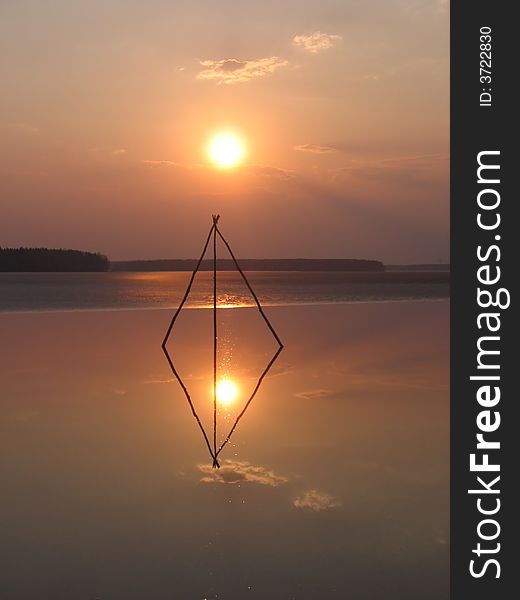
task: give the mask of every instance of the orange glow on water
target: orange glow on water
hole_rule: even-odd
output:
[[[236,383],[232,380],[226,377],[217,382],[216,391],[216,395],[217,401],[220,405],[224,406],[228,406],[232,404],[237,398],[239,394],[239,389]]]

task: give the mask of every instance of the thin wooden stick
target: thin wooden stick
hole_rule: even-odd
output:
[[[196,275],[199,269],[203,259],[205,255],[213,232],[215,228],[215,224],[213,224],[209,232],[202,252],[195,268],[191,275],[189,283],[183,298],[175,313],[174,314],[167,331],[162,343],[162,348],[164,350],[174,324],[189,295]]]
[[[211,446],[209,439],[198,415],[186,386],[174,366],[166,346],[173,327],[189,295],[196,275],[199,269],[208,247],[212,235],[215,231],[215,222],[209,232],[201,254],[197,264],[192,274],[186,291],[182,300],[174,314],[162,343],[162,349],[166,357],[173,374],[179,383],[190,406],[192,413],[195,418],[202,433],[207,446],[214,463],[216,462],[216,457],[214,451]]]
[[[271,332],[281,348],[283,348],[283,344],[277,334],[263,310],[261,306],[257,296],[250,284],[245,274],[241,268],[230,246],[226,240],[223,236],[216,224],[215,225],[216,231],[226,247],[236,267],[254,299],[257,307],[260,313]]]
[[[213,451],[209,441],[208,437],[204,428],[196,411],[186,386],[175,368],[171,359],[166,349],[164,347],[163,349],[171,369],[178,382],[179,382],[191,409],[192,413],[196,420],[202,433],[207,446],[211,456],[215,463],[216,458]]]
[[[238,424],[240,420],[243,416],[254,398],[262,383],[265,377],[269,371],[283,349],[283,346],[279,346],[277,350],[273,356],[265,369],[258,380],[256,385],[245,406],[241,412],[237,417],[233,425],[226,438],[219,448],[219,449],[215,454],[215,458],[217,458],[222,450],[229,441]]]
[[[254,398],[264,379],[281,352],[283,348],[283,344],[263,310],[258,298],[247,278],[244,272],[241,268],[229,244],[220,231],[215,222],[215,232],[224,243],[238,271],[255,301],[258,310],[277,342],[279,346],[275,353],[259,378],[256,385],[245,406],[237,417],[224,441],[215,453],[215,459],[220,453],[229,441],[239,422]]]
[[[217,309],[217,229],[218,215],[213,215],[213,457],[214,461],[213,466],[216,467],[217,433],[217,375],[218,353]]]

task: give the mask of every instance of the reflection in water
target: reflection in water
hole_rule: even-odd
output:
[[[310,489],[294,499],[293,504],[296,508],[307,509],[316,512],[327,510],[342,506],[341,501],[327,493],[321,492],[315,489]]]
[[[286,348],[236,432],[219,469],[212,469],[181,390],[162,358],[157,342],[169,316],[163,311],[146,311],[0,315],[0,392],[0,511],[2,515],[0,594],[2,600],[80,599],[141,600],[201,599],[250,600],[345,600],[447,600],[449,596],[449,304],[445,302],[402,303],[273,308],[268,311],[274,325],[283,329]],[[273,347],[258,339],[257,315],[249,309],[222,311],[234,367],[220,371],[241,389],[229,412],[241,409],[259,372],[254,371]],[[203,416],[213,419],[208,394],[211,352],[201,361],[202,349],[210,345],[211,310],[189,310],[182,321],[182,344],[171,348]]]
[[[239,390],[237,384],[232,380],[226,377],[217,382],[216,391],[217,401],[221,406],[227,407],[233,404],[237,398],[239,394]]]
[[[251,298],[245,294],[240,296],[235,294],[223,293],[219,293],[217,299],[217,306],[219,309],[224,308],[238,308],[249,307],[253,306]],[[206,305],[205,308],[210,308],[214,305],[212,303]]]
[[[142,273],[109,272],[105,273],[0,273],[0,311],[75,310],[138,308],[170,308],[178,305],[190,276],[189,272],[164,272]],[[449,293],[447,277],[442,274],[417,273],[277,272],[249,272],[248,276],[263,305],[310,304],[434,298],[447,298]],[[218,302],[220,308],[253,306],[253,301],[237,272],[219,272],[220,292]],[[213,302],[212,272],[198,272],[195,287],[188,301],[188,307],[210,307]]]
[[[288,478],[275,473],[273,471],[262,466],[255,466],[246,461],[240,461],[227,459],[223,461],[219,470],[213,469],[211,465],[207,464],[198,465],[198,469],[204,474],[200,481],[204,483],[219,483],[232,485],[246,483],[275,487],[288,482]]]
[[[182,299],[173,315],[162,342],[162,349],[172,372],[181,387],[196,422],[201,432],[215,468],[220,468],[219,456],[229,442],[239,423],[255,397],[263,381],[283,349],[283,345],[246,276],[240,268],[227,242],[219,231],[217,224],[219,216],[213,214],[213,224],[197,267],[191,276]],[[217,271],[213,272],[213,301],[211,310],[212,325],[209,329],[212,333],[212,360],[213,404],[212,425],[209,431],[203,424],[204,416],[199,414],[188,386],[179,372],[179,366],[172,353],[172,349],[168,350],[168,343],[177,338],[179,331],[179,317],[187,312],[183,309],[192,291],[200,262],[204,256],[211,236],[213,236],[214,244],[213,254],[216,258],[216,245],[217,233],[226,246],[240,275],[242,284],[247,290],[254,302],[257,311],[253,313],[262,327],[265,334],[278,345],[270,359],[266,357],[261,361],[265,365],[243,407],[238,413],[222,441],[218,440],[218,424],[219,408],[231,406],[238,396],[238,389],[236,383],[226,375],[231,362],[231,348],[228,343],[224,348],[223,363],[219,359],[222,344],[219,341],[218,324],[221,312],[217,304]],[[247,346],[254,346],[259,332],[249,339]],[[218,377],[224,367],[226,376]],[[229,411],[225,416],[226,421],[230,416]]]

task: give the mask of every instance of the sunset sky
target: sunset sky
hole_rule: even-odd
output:
[[[351,257],[380,259],[387,263],[448,261],[449,246],[449,3],[441,0],[291,0],[281,1],[111,0],[2,0],[0,7],[0,246],[68,247],[99,251],[114,259],[196,257],[215,211],[221,214],[221,227],[241,257]],[[243,146],[244,155],[237,165],[222,169],[211,162],[207,148],[212,138],[221,131],[231,132]]]

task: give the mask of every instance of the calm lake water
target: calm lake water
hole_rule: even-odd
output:
[[[0,479],[1,483],[0,596],[2,600],[294,600],[447,600],[449,596],[449,302],[372,302],[307,306],[268,307],[267,312],[286,347],[222,454],[222,469],[213,470],[200,432],[177,382],[173,379],[160,347],[171,313],[163,310],[7,313],[0,314]],[[75,291],[66,308],[87,306],[85,297],[102,297],[114,307],[170,303],[172,283],[184,283],[186,274],[41,277],[42,289],[29,277],[12,285],[33,288],[23,294],[29,307],[57,307],[60,285]],[[236,383],[238,397],[218,410],[219,437],[223,435],[272,351],[272,342],[253,308],[219,311],[220,371]],[[211,310],[189,310],[182,313],[169,348],[206,425],[211,419]],[[322,283],[312,293],[338,302],[338,291]],[[268,296],[270,284],[260,276],[255,280]],[[309,290],[291,294],[299,299],[310,297]],[[284,294],[271,290],[273,299]]]
[[[0,311],[19,311],[88,310],[132,308],[156,308],[177,306],[183,295],[191,273],[184,272],[140,272],[136,273],[0,273]],[[287,305],[402,300],[414,300],[448,298],[449,287],[445,276],[434,273],[388,273],[252,272],[247,275],[261,301],[267,305]],[[232,306],[252,306],[252,297],[237,272],[222,272],[218,274],[219,280],[219,304]],[[197,275],[187,307],[204,307],[212,303],[212,273],[202,272]]]

